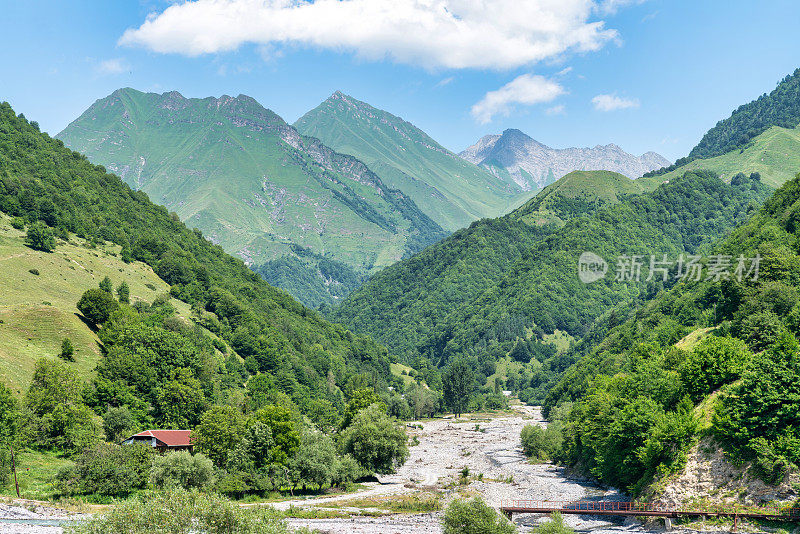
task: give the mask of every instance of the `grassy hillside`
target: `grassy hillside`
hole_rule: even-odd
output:
[[[294,125],[301,133],[315,137],[336,150],[354,156],[365,163],[388,185],[404,192],[430,217],[443,227],[452,231],[466,226],[476,219],[500,216],[520,204],[526,196],[513,181],[502,182],[483,169],[467,162],[443,147],[418,128],[398,117],[341,93],[336,92],[319,106],[305,114]]]
[[[376,274],[338,308],[333,316],[358,331],[370,334],[394,351],[411,359],[420,355],[431,358],[435,364],[442,364],[455,355],[495,352],[494,346],[509,352],[517,339],[532,331],[539,337],[559,329],[573,336],[582,336],[593,319],[617,303],[657,288],[613,282],[611,275],[592,285],[581,284],[577,276],[578,258],[583,251],[593,251],[610,261],[612,272],[617,254],[673,254],[696,250],[720,236],[744,218],[752,203],[758,205],[767,195],[770,188],[749,179],[729,186],[710,173],[690,173],[649,193],[629,197],[618,203],[602,206],[592,214],[571,219],[561,228],[528,225],[511,215],[500,219],[480,221],[410,258]]]
[[[229,252],[257,265],[290,253],[292,245],[298,245],[350,266],[362,275],[405,257],[444,236],[445,232],[401,192],[385,184],[360,161],[327,148],[315,139],[302,136],[275,114],[247,96],[197,99],[188,99],[175,92],[159,94],[124,89],[98,101],[57,136],[69,147],[85,153],[90,160],[120,175],[133,188],[141,190]]]
[[[574,171],[546,187],[533,198],[512,213],[511,217],[529,224],[563,223],[573,217],[588,214],[603,205],[615,203],[625,196],[644,192],[643,182],[632,180],[623,175],[608,171]]]
[[[4,287],[0,295],[0,380],[19,394],[27,388],[36,360],[43,356],[56,358],[60,352],[63,339],[69,337],[75,348],[75,362],[70,364],[84,377],[89,377],[100,358],[100,351],[96,334],[80,319],[76,305],[85,289],[96,286],[106,275],[118,283],[124,280],[131,286],[131,299],[152,301],[157,294],[168,292],[170,288],[148,266],[140,262],[124,263],[119,257],[119,248],[114,246],[90,248],[78,243],[62,244],[54,254],[36,251],[24,245],[24,232],[11,227],[9,217],[0,215],[0,286]],[[183,304],[183,312],[188,316],[188,307]],[[31,274],[31,270],[39,271],[39,275]]]
[[[654,187],[661,182],[672,179],[690,170],[706,169],[718,173],[722,179],[728,181],[736,174],[740,172],[748,174],[755,172],[760,173],[764,183],[773,187],[778,187],[794,176],[800,168],[800,128],[788,129],[776,126],[772,126],[749,142],[745,147],[718,156],[705,159],[695,159],[669,172],[657,176],[645,177],[636,180],[646,187]]]

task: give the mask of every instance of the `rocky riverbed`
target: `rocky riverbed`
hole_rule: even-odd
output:
[[[17,499],[12,500],[0,501],[0,533],[7,534],[62,534],[63,530],[61,524],[82,519],[84,515],[53,507],[40,502]]]
[[[545,424],[538,409],[518,406],[514,412],[484,419],[468,418],[464,420],[441,419],[422,423],[422,429],[410,429],[409,433],[419,439],[419,444],[411,447],[410,460],[394,475],[382,478],[368,489],[356,494],[318,499],[290,501],[276,505],[281,508],[292,506],[324,508],[333,504],[358,498],[382,498],[425,490],[442,491],[445,503],[454,498],[480,494],[489,505],[499,507],[503,500],[535,500],[624,499],[618,493],[597,488],[585,480],[571,476],[562,468],[547,464],[533,465],[528,463],[521,450],[519,440],[520,430],[527,424]],[[292,519],[289,524],[296,527],[305,526],[332,534],[437,534],[441,532],[440,513],[340,519]],[[637,521],[615,520],[611,521],[581,516],[566,516],[567,523],[577,530],[605,533],[645,532],[645,528]],[[529,532],[542,517],[521,514],[513,519],[522,532]],[[457,484],[460,472],[465,466],[470,470],[471,482],[466,485]]]

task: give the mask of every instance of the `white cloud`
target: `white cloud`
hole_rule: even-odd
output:
[[[604,15],[608,15],[615,14],[620,9],[633,5],[638,5],[643,3],[647,0],[602,0],[598,2],[597,9],[598,12]]]
[[[443,79],[438,82],[435,86],[435,88],[438,88],[446,86],[452,83],[455,79],[452,75]]]
[[[476,120],[483,124],[489,123],[496,114],[509,115],[512,105],[519,104],[530,105],[552,101],[566,91],[562,86],[553,81],[538,75],[523,74],[497,90],[488,92],[481,101],[472,106],[471,113]]]
[[[548,108],[545,110],[545,114],[551,116],[560,115],[565,113],[565,107],[562,103],[562,105],[558,105]]]
[[[603,21],[593,19],[602,5],[606,11],[623,0],[606,0],[599,4],[592,0],[483,0],[195,0],[173,5],[158,14],[151,14],[140,27],[128,29],[119,40],[121,45],[141,46],[160,53],[176,53],[193,56],[234,50],[247,43],[259,45],[300,45],[355,53],[360,57],[372,60],[388,60],[431,68],[476,68],[509,69],[559,57],[568,52],[594,51],[619,36],[616,30],[606,28]]]
[[[123,58],[114,58],[101,61],[96,66],[96,71],[100,74],[120,74],[130,70],[130,64]]]
[[[621,97],[611,94],[601,94],[592,98],[592,104],[594,105],[595,109],[604,112],[608,112],[622,109],[633,108],[638,108],[640,104],[638,99],[630,99]]]

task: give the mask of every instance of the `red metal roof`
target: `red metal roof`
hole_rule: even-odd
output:
[[[170,447],[187,447],[192,445],[190,436],[192,432],[189,430],[147,430],[131,436],[131,438],[154,437],[159,441]]]

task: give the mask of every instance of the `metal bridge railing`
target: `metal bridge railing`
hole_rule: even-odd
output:
[[[624,501],[554,501],[532,500],[503,500],[501,504],[501,509],[524,509],[577,512],[581,511],[592,512],[617,512],[622,514],[626,512],[638,512],[659,513],[724,515],[745,514],[772,515],[795,518],[800,518],[800,508],[775,506],[759,507],[749,507],[734,505],[700,506],[673,506],[657,503],[647,503]]]

